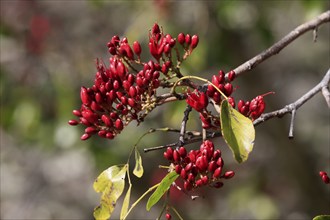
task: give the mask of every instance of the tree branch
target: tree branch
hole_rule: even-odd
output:
[[[193,108],[189,105],[187,105],[186,110],[184,112],[184,116],[182,122],[180,131],[179,142],[180,146],[183,146],[185,144],[185,140],[183,139],[185,139],[186,127],[187,122],[189,119],[189,114],[192,109]]]
[[[286,114],[288,113],[292,113],[292,111],[296,110],[300,107],[306,102],[310,99],[316,94],[322,90],[326,90],[330,81],[330,70],[329,68],[327,72],[321,81],[313,88],[296,101],[290,104],[285,106],[284,108],[271,112],[264,114],[262,114],[259,118],[254,121],[255,126],[269,119],[276,117],[281,117]],[[324,95],[324,93],[323,94],[326,100],[330,100],[330,93]]]
[[[250,70],[254,68],[259,64],[267,59],[272,56],[279,53],[279,52],[293,41],[303,34],[310,30],[315,30],[313,39],[314,41],[316,40],[316,36],[315,32],[316,32],[318,26],[322,24],[330,21],[330,10],[327,11],[321,14],[314,19],[303,24],[298,26],[298,27],[293,30],[283,38],[269,48],[234,69],[234,72],[238,75],[239,75]]]

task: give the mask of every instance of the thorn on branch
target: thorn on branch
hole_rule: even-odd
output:
[[[324,86],[322,89],[322,93],[324,97],[329,108],[330,108],[330,94],[329,87],[328,86]]]
[[[318,35],[317,33],[318,31],[318,27],[316,26],[313,31],[313,42],[316,43]]]
[[[294,108],[291,113],[291,117],[290,126],[288,138],[291,139],[295,138],[294,137],[293,134],[294,126],[294,122],[296,113],[296,109]]]

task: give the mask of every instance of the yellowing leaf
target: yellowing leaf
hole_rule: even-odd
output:
[[[246,161],[248,157],[248,154],[252,151],[254,143],[255,135],[255,130],[253,124],[251,120],[240,113],[236,110],[229,104],[227,100],[223,100],[220,109],[221,131],[224,138],[226,142],[232,151],[236,160],[240,163]]]
[[[131,184],[128,189],[125,197],[123,203],[120,215],[120,219],[124,219],[126,217],[128,210],[130,200],[131,188]]]
[[[174,181],[176,180],[179,175],[174,171],[173,171],[169,173],[164,177],[155,191],[149,198],[146,207],[147,211],[149,211],[152,206],[156,204],[159,200],[169,188]]]
[[[139,178],[142,177],[144,171],[143,168],[142,163],[142,159],[140,154],[138,150],[135,147],[135,167],[133,171],[133,174]]]
[[[93,186],[95,191],[102,193],[101,198],[100,205],[94,209],[94,215],[95,219],[105,220],[110,218],[115,206],[118,199],[122,193],[124,189],[125,183],[125,177],[127,169],[127,165],[121,167],[119,166],[113,166],[102,172],[95,181]]]
[[[320,215],[315,217],[314,216],[313,220],[330,220],[330,215]]]

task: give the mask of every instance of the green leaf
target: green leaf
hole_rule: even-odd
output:
[[[133,174],[139,178],[142,177],[144,171],[143,168],[142,163],[142,159],[140,154],[138,150],[135,147],[135,167],[133,171]]]
[[[124,189],[125,183],[125,179],[127,168],[127,164],[124,166],[112,166],[106,170],[101,173],[95,181],[93,187],[96,192],[102,193],[101,198],[100,205],[94,209],[94,215],[95,219],[99,220],[109,219],[115,207],[116,203],[118,199],[121,195]]]
[[[173,171],[169,173],[162,179],[162,180],[157,188],[154,192],[149,198],[146,207],[147,211],[149,211],[151,207],[157,203],[164,194],[169,188],[174,181],[176,180],[179,175],[174,171]]]
[[[248,157],[248,154],[252,151],[254,143],[255,135],[255,130],[253,124],[251,120],[240,113],[236,110],[229,104],[227,100],[223,100],[220,109],[221,131],[224,138],[229,147],[232,151],[235,159],[240,163],[246,161]]]
[[[313,220],[330,220],[330,215],[320,215],[315,217],[314,216]]]
[[[133,185],[130,185],[128,189],[125,197],[123,203],[120,215],[120,219],[125,219],[125,218],[127,214],[130,200],[131,190],[131,186]]]

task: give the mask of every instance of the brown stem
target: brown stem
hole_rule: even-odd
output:
[[[269,48],[234,69],[236,75],[239,75],[252,69],[256,67],[256,66],[270,57],[277,54],[284,48],[300,36],[308,31],[312,30],[316,30],[318,26],[322,24],[330,21],[330,10],[327,11],[321,14],[314,19],[298,26],[283,38]],[[316,39],[315,36],[315,32],[314,35],[314,40]]]

